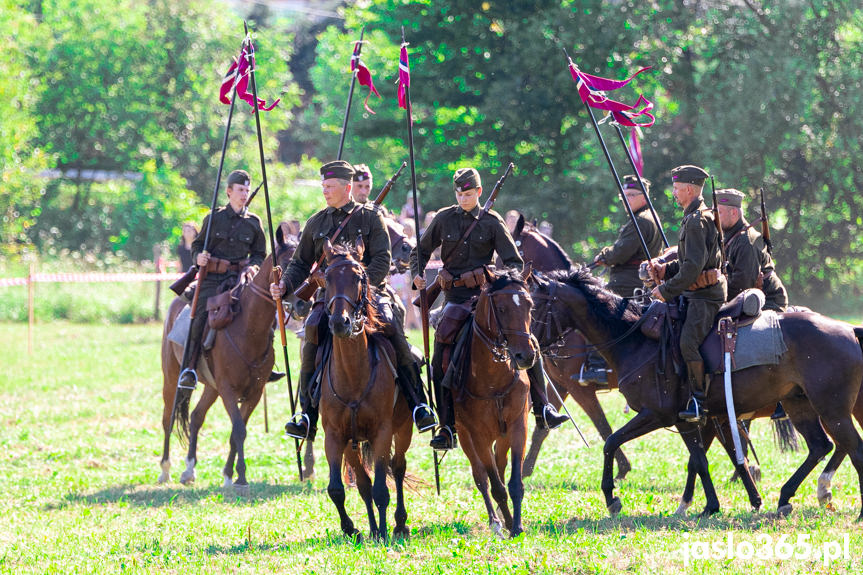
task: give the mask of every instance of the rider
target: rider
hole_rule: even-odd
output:
[[[697,422],[702,420],[702,404],[705,397],[705,376],[703,360],[699,350],[701,344],[712,327],[715,316],[726,298],[727,288],[726,280],[720,269],[722,263],[718,232],[715,223],[713,213],[705,204],[702,196],[703,184],[709,176],[702,168],[692,165],[685,165],[672,169],[673,195],[678,205],[685,211],[680,227],[678,245],[678,260],[667,263],[654,259],[650,262],[650,275],[657,285],[651,293],[652,298],[667,302],[678,295],[682,296],[686,306],[686,314],[680,334],[680,350],[686,364],[691,397],[685,410],[678,414],[682,420]]]
[[[366,247],[362,261],[366,268],[370,285],[382,291],[390,265],[389,240],[381,214],[371,206],[354,202],[351,196],[354,169],[349,163],[339,160],[321,165],[322,188],[327,207],[311,217],[304,227],[296,250],[279,283],[271,283],[271,292],[274,298],[298,288],[309,275],[313,264],[320,259],[326,240],[352,242],[360,235]],[[318,397],[312,397],[312,379],[314,375],[317,350],[327,328],[327,318],[323,290],[318,289],[312,310],[306,318],[304,341],[301,355],[300,392],[302,413],[295,416],[285,426],[287,435],[301,439],[314,439],[318,416]],[[399,321],[395,319],[389,299],[383,296],[376,303],[377,310],[386,325],[384,332],[395,347],[397,362],[397,382],[411,409],[415,423],[421,432],[430,429],[437,423],[426,403],[418,368]],[[323,269],[325,263],[311,274],[310,281],[322,289],[325,285]],[[354,214],[336,239],[332,237],[338,227],[349,214]]]
[[[207,227],[210,220],[209,214],[205,217],[201,229],[206,231],[197,235],[191,246],[192,256],[199,268],[208,270],[205,277],[200,283],[197,307],[190,328],[189,344],[184,350],[178,387],[192,392],[197,382],[195,370],[201,347],[201,339],[208,317],[206,306],[207,300],[219,292],[219,288],[224,282],[234,283],[241,274],[253,277],[266,255],[266,242],[260,218],[247,210],[246,203],[249,195],[250,177],[245,170],[235,170],[228,175],[226,189],[228,204],[213,211],[207,251],[203,251]]]
[[[728,300],[732,299],[745,289],[759,288],[765,294],[765,304],[762,309],[775,311],[780,313],[786,310],[788,302],[787,291],[775,271],[774,263],[760,232],[742,216],[742,201],[745,195],[738,190],[731,188],[716,191],[719,217],[723,230],[727,263]],[[787,415],[779,402],[771,419],[784,419]]]
[[[432,364],[432,374],[439,413],[442,425],[430,444],[435,450],[449,450],[457,446],[452,391],[442,385],[443,376],[442,365],[444,349],[450,344],[438,341],[443,323],[453,317],[456,309],[467,302],[474,303],[484,280],[483,266],[491,265],[497,252],[505,267],[521,269],[523,262],[502,218],[492,210],[484,218],[478,202],[482,192],[480,174],[474,168],[461,168],[456,171],[453,178],[457,204],[440,210],[423,233],[416,248],[411,252],[411,267],[414,288],[421,289],[426,287],[426,279],[419,274],[436,248],[441,245],[441,258],[444,264],[437,277],[444,290],[445,304],[436,336]],[[543,389],[536,389],[532,377],[531,396],[538,421],[544,418],[556,426],[569,418],[559,415],[548,403]],[[477,222],[467,238],[461,239],[473,222]],[[416,249],[421,250],[423,260],[419,261]],[[461,317],[454,321],[466,322],[468,318]]]
[[[628,218],[626,224],[620,228],[616,241],[613,245],[604,247],[594,258],[594,265],[609,266],[608,289],[622,297],[632,298],[636,289],[645,287],[638,274],[640,263],[646,259],[657,258],[663,249],[662,236],[657,222],[653,217],[636,175],[626,175],[623,179],[624,194],[634,214],[640,231],[649,251],[649,258],[645,258],[641,241],[632,218]],[[607,382],[607,366],[599,354],[591,352],[587,357],[583,379],[602,383]],[[650,181],[642,178],[647,194],[650,190]]]

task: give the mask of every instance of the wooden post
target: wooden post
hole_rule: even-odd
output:
[[[32,355],[32,337],[34,322],[34,284],[33,280],[35,273],[35,264],[31,262],[27,279],[28,293],[28,355]]]
[[[162,281],[158,280],[155,283],[155,298],[153,319],[156,321],[160,321],[160,304],[161,282]],[[164,264],[161,255],[161,246],[157,243],[153,248],[153,253],[156,273],[164,273]]]

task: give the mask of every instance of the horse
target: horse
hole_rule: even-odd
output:
[[[344,246],[332,247],[328,239],[324,246],[327,262],[326,274],[326,303],[329,314],[329,329],[332,336],[332,351],[322,364],[320,414],[325,436],[325,451],[329,469],[328,495],[338,510],[342,531],[349,537],[360,537],[345,509],[345,490],[341,476],[343,456],[355,471],[357,488],[366,506],[371,537],[377,539],[387,539],[387,512],[390,496],[387,484],[387,471],[391,468],[395,483],[397,500],[396,504],[394,537],[405,537],[409,535],[403,489],[406,470],[405,454],[411,442],[413,425],[407,403],[401,395],[396,395],[395,372],[395,353],[389,341],[379,333],[380,326],[374,307],[374,288],[370,286],[361,260],[365,248],[360,238],[353,252]],[[374,483],[373,487],[357,448],[360,442],[367,442],[364,448],[366,464],[370,458],[374,467]],[[377,522],[372,503],[378,508]]]
[[[832,509],[832,478],[844,460],[847,455],[840,446],[834,452],[818,479],[817,488],[817,494],[818,500],[821,505]],[[861,390],[854,405],[852,412],[855,418],[862,427],[863,425],[863,386],[861,386]]]
[[[787,350],[776,365],[758,365],[734,373],[733,384],[736,413],[745,414],[772,405],[781,400],[794,426],[806,441],[809,451],[805,460],[781,489],[777,512],[781,516],[791,513],[790,499],[815,465],[833,448],[825,430],[851,459],[857,474],[863,504],[863,442],[853,425],[851,411],[858,394],[863,376],[863,330],[815,313],[785,313],[778,317]],[[609,514],[616,516],[622,508],[620,498],[614,495],[613,454],[623,443],[663,427],[676,426],[689,451],[707,500],[701,515],[708,516],[719,511],[719,503],[709,472],[706,455],[696,424],[679,420],[676,414],[688,398],[688,391],[675,371],[672,358],[668,356],[664,365],[658,365],[660,343],[647,338],[638,330],[640,316],[637,307],[603,288],[587,269],[583,267],[568,273],[552,272],[547,280],[536,280],[534,294],[549,294],[552,285],[557,290],[556,299],[538,297],[538,316],[550,305],[562,324],[582,331],[619,375],[619,388],[637,415],[605,441],[602,488]],[[714,376],[704,407],[710,413],[721,413],[725,408],[724,387],[719,376]]]
[[[470,463],[474,481],[484,500],[491,528],[499,534],[501,526],[489,495],[489,480],[491,484],[491,495],[499,506],[506,526],[513,538],[523,532],[522,517],[523,484],[522,467],[527,435],[527,418],[529,407],[529,383],[526,371],[536,361],[539,351],[530,333],[530,318],[532,303],[528,287],[521,275],[515,271],[492,273],[486,270],[487,281],[479,294],[473,319],[470,324],[469,368],[460,388],[453,390],[456,428],[461,438],[461,446]],[[508,487],[514,510],[511,515],[507,501],[507,490],[503,483],[509,450],[512,463]]]
[[[391,273],[403,273],[409,269],[410,263],[410,254],[416,244],[415,238],[409,238],[404,233],[404,226],[394,219],[385,216],[384,221],[386,225],[391,247]]]
[[[170,479],[170,438],[172,427],[176,426],[180,440],[188,440],[188,452],[185,460],[186,466],[179,481],[184,485],[194,482],[196,474],[198,434],[210,407],[220,398],[231,420],[230,451],[223,471],[224,487],[233,486],[238,495],[248,495],[249,487],[246,476],[244,445],[248,420],[260,400],[274,364],[273,327],[275,320],[275,302],[269,294],[270,273],[272,268],[272,258],[267,256],[256,275],[243,289],[239,299],[239,311],[230,324],[216,333],[212,349],[202,352],[198,365],[198,375],[204,385],[202,395],[189,418],[189,402],[179,402],[172,414],[183,350],[182,346],[169,340],[168,335],[185,304],[183,298],[175,298],[170,305],[164,325],[161,351],[163,380],[163,409],[162,422],[164,441],[159,482],[164,483]],[[233,482],[235,458],[237,479]]]

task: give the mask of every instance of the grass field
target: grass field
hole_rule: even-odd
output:
[[[300,485],[289,443],[278,433],[290,410],[284,381],[269,389],[270,434],[265,434],[262,407],[253,415],[246,445],[251,496],[242,500],[221,488],[221,471],[227,451],[228,427],[223,408],[214,405],[202,434],[196,485],[187,487],[177,484],[184,452],[174,441],[172,483],[157,486],[162,439],[159,352],[161,325],[117,325],[37,324],[32,355],[28,357],[26,324],[0,324],[0,439],[2,443],[0,503],[7,513],[0,534],[0,572],[10,573],[594,573],[744,572],[749,573],[860,572],[863,525],[854,522],[861,508],[856,476],[847,461],[834,480],[834,513],[817,506],[815,472],[803,483],[789,519],[771,518],[781,485],[804,455],[777,451],[768,423],[756,422],[753,435],[765,478],[759,485],[765,502],[763,512],[752,513],[740,484],[728,482],[732,466],[716,447],[711,452],[711,469],[724,511],[716,517],[700,521],[693,515],[705,503],[699,487],[691,513],[686,519],[673,516],[685,477],[685,453],[676,434],[662,430],[625,446],[634,470],[617,487],[625,508],[619,518],[609,519],[599,488],[602,443],[584,414],[574,411],[592,446],[585,449],[572,427],[552,432],[534,475],[526,480],[525,534],[513,540],[500,540],[487,529],[484,509],[461,451],[446,456],[441,497],[435,496],[428,436],[415,436],[408,469],[429,484],[407,498],[411,539],[385,545],[373,542],[355,543],[341,536],[333,505],[327,496],[323,454],[318,449],[318,478]],[[724,553],[731,533],[738,557],[685,561],[684,546],[705,543]],[[617,392],[602,396],[614,429],[629,419]],[[785,552],[783,535],[797,558],[761,560],[740,558],[749,550]],[[362,502],[354,489],[346,502],[359,529],[367,531]],[[826,548],[843,554],[846,537],[849,556],[826,564],[814,554]]]

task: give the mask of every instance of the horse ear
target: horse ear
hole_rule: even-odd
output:
[[[533,264],[531,260],[524,264],[522,273],[522,277],[526,282],[530,278],[533,270]]]
[[[329,262],[333,255],[333,247],[331,242],[329,238],[325,238],[325,241],[323,246],[323,250],[327,260]]]
[[[487,282],[490,283],[496,279],[496,275],[493,269],[493,266],[490,270],[490,266],[483,266],[483,272]]]
[[[365,247],[364,242],[361,235],[358,235],[356,243],[357,260],[362,260],[364,253]]]
[[[281,225],[279,225],[276,230],[276,234],[275,235],[277,243],[277,245],[282,246],[284,245],[284,236],[283,229]]]
[[[522,234],[525,223],[525,218],[523,214],[519,214],[519,217],[517,221],[513,235],[513,237],[517,237]]]

